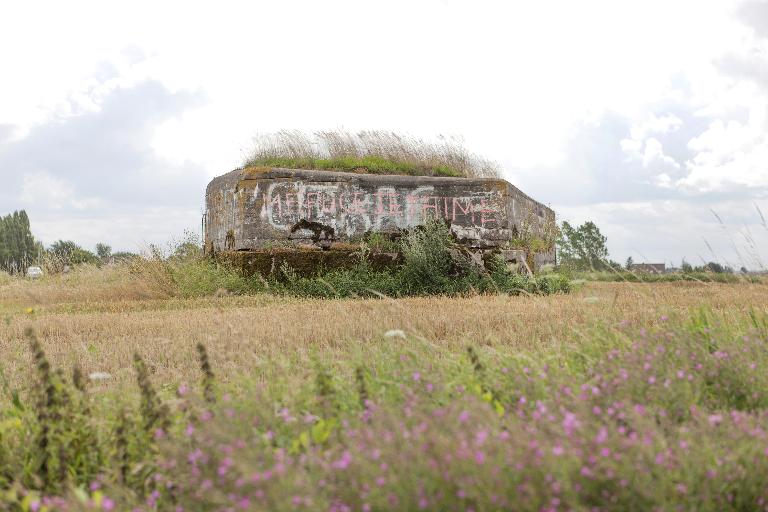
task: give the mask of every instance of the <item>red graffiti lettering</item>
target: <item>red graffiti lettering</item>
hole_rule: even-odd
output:
[[[438,202],[439,198],[435,196],[426,196],[421,198],[422,206],[422,214],[425,214],[427,210],[431,209],[437,218],[439,210],[438,207]]]
[[[485,199],[481,197],[480,202],[480,221],[481,227],[485,228],[487,223],[495,223],[496,221],[495,216],[496,210],[488,207]]]
[[[452,215],[451,217],[452,221],[456,221],[457,212],[457,208],[460,215],[466,216],[467,214],[472,213],[473,224],[474,222],[474,215],[472,209],[471,200],[468,198],[461,198],[454,197],[452,200]],[[462,207],[461,202],[462,200],[466,201],[466,208]]]

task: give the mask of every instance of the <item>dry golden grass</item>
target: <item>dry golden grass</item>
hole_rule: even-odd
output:
[[[261,296],[194,299],[163,299],[151,287],[119,269],[90,270],[35,282],[15,280],[0,286],[0,314],[6,318],[0,325],[0,354],[5,375],[13,387],[26,382],[32,362],[23,334],[25,327],[33,326],[53,364],[67,368],[79,362],[85,372],[109,372],[113,378],[99,385],[104,389],[117,389],[133,379],[131,356],[136,349],[144,356],[158,385],[197,381],[199,377],[194,346],[199,341],[207,345],[219,378],[225,382],[244,374],[266,382],[274,378],[307,379],[306,369],[312,356],[346,367],[371,359],[371,354],[418,351],[438,363],[444,355],[454,356],[470,343],[506,353],[522,350],[556,349],[565,344],[576,343],[597,323],[609,325],[624,320],[651,325],[663,314],[681,316],[702,305],[735,319],[743,318],[750,307],[764,308],[768,298],[768,284],[660,283],[656,284],[592,283],[571,294],[542,297],[481,296],[460,298],[414,298],[394,300],[300,300]],[[390,329],[401,329],[410,335],[407,340],[382,335]]]
[[[245,162],[245,166],[274,166],[334,170],[352,172],[375,172],[386,174],[442,175],[449,176],[500,178],[498,164],[468,151],[460,139],[440,137],[435,141],[428,141],[413,136],[378,130],[362,131],[353,133],[342,130],[319,131],[311,134],[295,130],[282,130],[276,133],[262,134],[254,138],[254,148]]]
[[[125,265],[98,268],[90,265],[84,265],[66,274],[54,274],[38,280],[32,280],[8,276],[4,278],[0,277],[0,313],[5,309],[44,305],[71,303],[100,303],[129,300],[156,299],[168,297],[154,283],[141,276],[132,275],[129,266]]]

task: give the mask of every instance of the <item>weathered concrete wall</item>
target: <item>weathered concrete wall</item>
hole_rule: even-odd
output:
[[[332,241],[348,241],[357,239],[370,232],[394,233],[421,225],[429,215],[445,219],[458,239],[469,247],[483,249],[498,247],[517,236],[525,223],[537,229],[554,220],[554,211],[531,199],[505,180],[374,175],[323,171],[267,168],[248,168],[236,170],[216,178],[209,185],[206,192],[205,237],[207,252],[262,249],[276,246],[305,244],[328,245]]]

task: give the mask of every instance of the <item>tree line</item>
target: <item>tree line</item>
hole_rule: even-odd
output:
[[[566,267],[578,271],[633,270],[634,262],[630,255],[624,267],[619,263],[610,259],[607,244],[607,237],[602,234],[596,224],[591,221],[587,221],[580,225],[573,226],[565,220],[560,225],[556,241],[558,263],[562,267]],[[684,273],[734,273],[733,268],[713,261],[707,262],[700,266],[693,266],[683,260],[680,270]],[[747,269],[742,267],[740,272],[747,273]]]
[[[61,270],[65,267],[86,263],[98,265],[112,261],[129,258],[137,255],[127,252],[119,252],[113,253],[109,245],[102,243],[98,243],[93,252],[80,246],[75,242],[67,240],[58,240],[46,248],[32,236],[29,218],[26,211],[22,210],[0,217],[0,270],[11,273],[23,273],[29,265],[44,265],[53,270]]]
[[[133,253],[123,252],[113,253],[109,245],[102,243],[96,244],[95,251],[88,250],[69,240],[57,240],[46,249],[41,242],[35,240],[31,232],[29,219],[26,211],[20,210],[0,218],[0,270],[12,273],[24,272],[28,266],[45,264],[52,270],[61,270],[66,266],[81,264],[93,264],[98,265],[112,261],[126,259],[137,256]],[[622,265],[609,259],[607,239],[593,222],[589,221],[575,227],[565,221],[560,224],[556,241],[558,262],[560,266],[582,271],[615,269],[621,271]],[[712,261],[700,267],[694,267],[683,261],[682,268],[683,272],[702,271],[720,273],[730,273],[734,270]],[[199,251],[199,247],[191,243],[186,243],[177,251],[194,253]],[[633,263],[630,257],[626,264],[626,269],[631,269]]]

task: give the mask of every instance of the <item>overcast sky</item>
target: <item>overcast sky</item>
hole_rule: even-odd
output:
[[[256,134],[285,129],[390,129],[426,137],[440,134],[462,136],[468,148],[500,163],[507,178],[531,196],[553,207],[562,221],[594,220],[607,236],[612,259],[675,263],[716,259],[740,267],[768,267],[768,229],[759,211],[768,216],[768,0],[502,1],[465,0],[301,1],[284,0],[265,2],[15,2],[4,5],[0,25],[0,215],[23,207],[30,215],[34,234],[46,243],[69,238],[91,248],[101,240],[118,249],[133,250],[181,236],[184,229],[199,230],[205,184],[212,178],[240,165]]]

